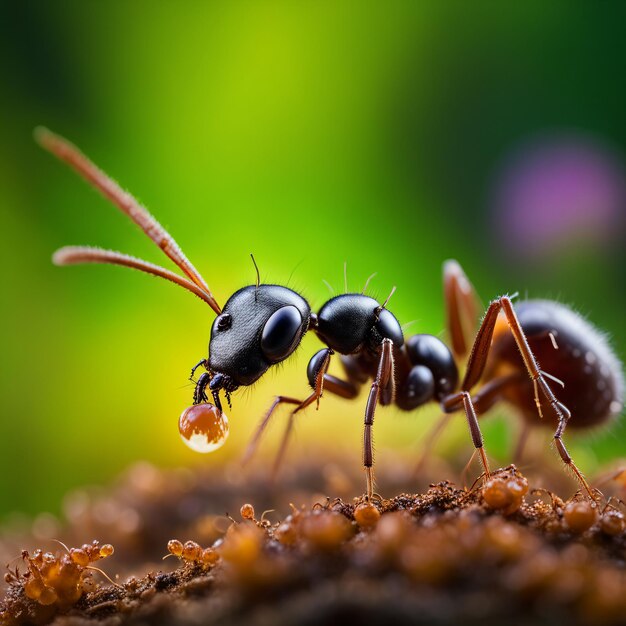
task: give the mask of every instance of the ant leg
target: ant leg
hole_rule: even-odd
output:
[[[325,375],[330,363],[330,359],[333,352],[330,348],[319,350],[310,360],[307,370],[309,381],[312,385],[313,391],[304,401],[298,402],[298,406],[290,413],[286,427],[273,465],[272,474],[274,478],[277,474],[285,454],[292,430],[296,414],[314,402],[317,402],[317,409],[319,409],[319,400],[323,393]]]
[[[333,350],[326,348],[317,352],[310,360],[307,370],[307,375],[313,392],[292,411],[289,417],[273,467],[273,477],[277,474],[285,454],[294,424],[296,414],[314,402],[316,402],[319,410],[319,401],[325,390],[344,398],[350,399],[356,397],[359,389],[352,383],[327,374]]]
[[[545,374],[540,370],[514,309],[512,302],[508,296],[502,296],[490,304],[476,337],[469,359],[462,390],[470,390],[480,379],[484,370],[491,345],[492,336],[499,313],[503,312],[535,389],[535,401],[540,416],[542,416],[539,395],[539,390],[555,412],[558,420],[558,424],[554,436],[554,443],[563,462],[572,470],[582,486],[593,500],[594,495],[584,477],[571,458],[562,440],[562,436],[571,414],[567,407],[557,400],[548,383]]]
[[[331,356],[335,353],[329,348],[325,348],[320,350],[311,358],[307,367],[307,377],[310,385],[313,390],[313,399],[316,400],[317,406],[316,408],[319,409],[319,401],[323,394],[324,386],[324,379],[330,364]],[[305,407],[298,407],[295,412]],[[303,402],[306,402],[310,399],[308,398]]]
[[[520,379],[518,374],[511,375],[497,378],[487,383],[473,395],[472,400],[475,411],[479,414],[483,414],[501,398],[503,390],[508,386],[516,383]],[[420,473],[429,457],[435,443],[449,422],[452,415],[452,411],[445,413],[435,425],[426,438],[423,447],[423,452],[416,465],[414,470],[416,475]]]
[[[347,399],[354,399],[358,394],[358,386],[351,382],[343,380],[329,374],[325,374],[323,378],[323,385],[324,389],[340,397]]]
[[[592,501],[596,502],[596,497],[587,482],[582,473],[576,466],[568,452],[562,440],[562,436],[570,416],[569,411],[566,418],[565,416],[559,416],[559,422],[554,437],[554,443],[561,458],[565,465],[571,469],[592,500]]]
[[[260,423],[250,442],[242,460],[242,464],[246,465],[255,453],[264,432],[278,406],[282,404],[292,404],[297,405],[290,415],[274,466],[275,472],[282,461],[293,425],[294,415],[322,397],[325,388],[330,392],[345,398],[354,398],[358,392],[358,388],[351,383],[339,379],[326,373],[329,365],[332,353],[331,349],[324,349],[315,354],[310,361],[308,369],[309,377],[312,381],[313,393],[303,400],[285,396],[279,396],[275,399],[270,408]]]
[[[322,396],[325,389],[336,395],[348,399],[354,398],[358,393],[358,386],[363,380],[348,369],[342,358],[342,362],[348,380],[344,380],[327,373],[331,357],[335,352],[329,348],[325,348],[317,352],[310,360],[307,369],[307,377],[311,388],[315,391],[318,400]]]
[[[447,396],[442,402],[442,408],[446,413],[451,412],[455,412],[463,407],[465,412],[474,446],[479,453],[483,467],[485,475],[488,479],[490,475],[489,465],[486,453],[484,449],[482,433],[481,433],[476,413],[472,399],[468,391],[463,391]]]
[[[206,389],[210,383],[210,377],[209,373],[205,372],[199,378],[196,384],[194,392],[193,401],[194,406],[203,402],[208,402],[208,398],[206,394]]]
[[[503,397],[502,393],[505,388],[509,386],[513,387],[520,383],[521,374],[516,373],[508,376],[494,379],[485,384],[477,393],[473,395],[473,402],[476,410],[479,415],[483,414],[487,411]],[[519,465],[532,427],[526,422],[524,422],[513,455],[513,464]]]
[[[316,401],[319,403],[319,397],[314,390],[304,401],[300,402],[296,408],[290,413],[286,427],[277,453],[274,462],[272,470],[272,477],[274,480],[277,475],[285,455],[290,438],[292,432],[296,414],[300,411]]]
[[[364,444],[363,453],[363,462],[366,474],[366,496],[370,501],[373,495],[374,479],[373,468],[374,458],[373,449],[372,430],[375,412],[381,391],[391,384],[394,388],[393,378],[394,362],[392,348],[393,345],[391,339],[385,338],[382,342],[382,350],[376,376],[371,386],[364,417],[364,433],[363,440]]]
[[[478,325],[480,305],[479,300],[472,285],[458,262],[454,260],[447,260],[443,267],[444,291],[444,301],[446,312],[446,323],[448,335],[450,339],[454,353],[457,359],[465,357],[469,349],[469,345]]]
[[[242,465],[246,465],[254,455],[259,444],[262,436],[273,415],[276,408],[281,404],[301,404],[301,400],[290,397],[282,396],[277,396],[268,411],[263,418],[249,443],[245,453],[242,459]]]
[[[208,363],[207,359],[201,359],[197,364],[192,367],[191,372],[189,379],[189,380],[193,381],[193,378],[197,369],[202,366],[208,369]]]
[[[513,387],[520,381],[520,374],[514,373],[491,380],[483,385],[472,397],[472,401],[478,414],[483,414],[491,408],[495,404],[502,399],[504,390],[509,386]]]

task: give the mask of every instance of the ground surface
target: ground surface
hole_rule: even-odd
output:
[[[20,569],[5,587],[6,596],[0,607],[0,623],[109,624],[344,624],[501,624],[626,624],[626,526],[619,501],[593,503],[578,495],[565,502],[550,492],[538,491],[513,467],[499,472],[491,482],[463,489],[442,481],[417,494],[405,493],[370,503],[344,495],[355,489],[351,479],[330,463],[321,482],[317,470],[302,468],[279,486],[270,487],[262,475],[244,480],[234,472],[162,472],[144,464],[134,468],[117,486],[102,494],[76,494],[67,502],[68,528],[48,528],[72,547],[94,539],[114,545],[116,554],[96,564],[112,576],[118,575],[119,586],[113,586],[94,572],[83,572],[89,579],[77,602],[43,604],[25,594],[29,561],[14,560],[10,567]],[[4,537],[0,550],[15,557],[21,548],[50,550],[69,572],[77,570],[57,544],[43,538],[45,523],[37,536]],[[62,566],[44,579],[63,593]],[[161,560],[173,538],[200,544],[170,544],[168,550],[182,556]],[[276,511],[262,514],[269,503]],[[101,581],[95,590],[90,576]],[[244,506],[253,502],[257,512]]]

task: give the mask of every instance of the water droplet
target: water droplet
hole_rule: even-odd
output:
[[[189,407],[183,411],[179,419],[179,432],[184,443],[191,449],[200,453],[210,453],[220,448],[225,442],[229,433],[229,424],[227,416],[209,402]]]

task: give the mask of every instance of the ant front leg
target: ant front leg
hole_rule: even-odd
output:
[[[370,501],[373,497],[374,479],[373,467],[374,461],[372,430],[374,421],[375,410],[378,404],[381,391],[391,385],[391,395],[394,396],[395,384],[393,373],[394,369],[393,349],[393,341],[386,337],[382,342],[382,350],[376,376],[371,386],[365,411],[364,422],[363,449],[363,462],[366,474],[366,496]]]
[[[286,396],[280,396],[276,397],[270,408],[260,423],[253,437],[250,442],[242,460],[242,464],[247,464],[258,448],[261,438],[277,408],[282,404],[292,404],[297,406],[290,413],[273,468],[273,475],[276,475],[284,457],[292,431],[296,414],[316,401],[319,409],[319,400],[322,396],[325,389],[334,394],[346,398],[354,398],[358,392],[358,386],[348,381],[344,381],[327,373],[333,351],[329,347],[319,351],[311,358],[307,370],[308,379],[313,391],[306,399],[302,400]]]
[[[208,360],[206,359],[201,359],[197,364],[192,367],[190,376],[189,380],[192,381],[194,376],[197,369],[201,367],[206,367],[204,368],[208,369]]]
[[[206,393],[206,389],[209,385],[211,381],[210,376],[208,372],[204,372],[199,378],[194,391],[193,402],[194,405],[200,404],[204,402],[208,402],[208,398]]]

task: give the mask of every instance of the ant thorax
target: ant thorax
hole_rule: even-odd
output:
[[[316,332],[322,341],[331,349],[341,354],[353,354],[365,348],[373,348],[378,352],[383,338],[391,339],[395,346],[403,346],[404,338],[400,324],[393,314],[382,306],[378,301],[362,294],[344,294],[333,298],[323,305],[317,316],[317,325]]]

